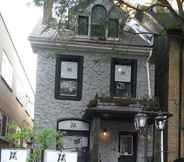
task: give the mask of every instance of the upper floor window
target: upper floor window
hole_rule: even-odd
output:
[[[63,55],[59,57],[57,57],[56,64],[56,78],[55,93],[55,97],[58,99],[62,99],[79,100],[81,99],[82,91],[82,79],[83,61],[83,57],[81,56],[69,56]]]
[[[79,35],[88,35],[88,17],[86,16],[79,16],[78,21],[78,31]]]
[[[13,79],[13,68],[11,63],[6,53],[4,52],[6,51],[3,51],[2,56],[2,62],[1,71],[1,75],[3,79],[6,83],[8,87],[8,88],[12,89]]]
[[[106,17],[106,9],[101,5],[98,5],[94,6],[92,10],[91,21],[91,36],[97,36],[102,38],[106,38],[105,37],[106,22],[105,24]]]
[[[117,59],[113,58],[112,60],[111,69],[111,95],[114,96],[132,97],[135,97],[136,95],[136,73],[137,69],[136,60],[121,59]]]
[[[114,38],[118,38],[119,34],[119,23],[118,19],[114,19],[110,18],[108,21],[108,37]]]

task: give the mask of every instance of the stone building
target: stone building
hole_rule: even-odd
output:
[[[10,35],[8,31],[8,29],[3,18],[1,14],[0,15],[0,148],[5,147],[11,146],[11,142],[6,140],[5,136],[8,130],[7,128],[7,124],[11,121],[15,121],[19,127],[23,127],[32,128],[33,126],[33,116],[34,114],[33,109],[34,97],[34,93],[26,73],[23,66],[13,42]]]
[[[153,155],[152,146],[152,130],[150,127],[150,141],[145,150],[145,142],[143,137],[138,135],[134,127],[133,119],[135,114],[142,109],[138,100],[146,96],[154,96],[154,80],[155,70],[154,66],[148,63],[152,50],[152,37],[148,34],[135,34],[144,28],[134,22],[121,26],[125,20],[126,14],[122,11],[114,6],[110,0],[98,0],[86,6],[86,7],[75,15],[75,21],[69,21],[68,24],[74,25],[73,30],[61,27],[61,29],[54,28],[54,22],[50,23],[53,27],[48,26],[41,22],[36,26],[29,38],[32,46],[33,50],[37,55],[38,60],[37,65],[37,78],[35,108],[35,121],[39,123],[42,127],[51,127],[62,131],[64,135],[64,150],[78,151],[78,157],[79,161],[87,161],[90,157],[91,161],[112,162],[128,161],[131,162],[144,162],[146,155],[151,160]],[[122,29],[128,31],[121,33]],[[106,20],[105,25],[101,20]]]

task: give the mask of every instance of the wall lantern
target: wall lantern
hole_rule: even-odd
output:
[[[107,136],[107,129],[103,129],[103,136]]]
[[[143,132],[143,131],[146,126],[148,117],[147,118],[147,114],[143,113],[139,113],[135,115],[134,121],[134,125],[136,130],[139,131],[139,132],[142,136]]]

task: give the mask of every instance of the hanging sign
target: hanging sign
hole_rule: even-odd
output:
[[[44,162],[77,162],[77,152],[64,152],[53,150],[45,150],[44,153]]]
[[[1,149],[1,162],[27,162],[30,151],[29,150],[21,149]]]
[[[58,124],[58,129],[61,130],[65,130],[80,131],[89,131],[89,123],[79,120],[63,120],[65,121],[60,121]]]

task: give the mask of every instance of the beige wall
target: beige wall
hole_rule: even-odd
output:
[[[32,117],[30,112],[26,107],[25,105],[23,106],[17,101],[16,96],[17,98],[16,91],[16,87],[15,83],[17,76],[21,76],[24,83],[20,85],[22,85],[22,90],[26,90],[26,92],[34,102],[34,94],[28,84],[28,81],[26,82],[25,74],[22,67],[18,57],[17,52],[12,41],[5,23],[1,15],[0,13],[0,77],[1,75],[2,55],[3,51],[5,51],[7,56],[11,63],[13,71],[13,82],[12,91],[9,89],[3,80],[1,76],[0,79],[0,112],[4,112],[11,120],[14,120],[20,125],[18,126],[31,127],[33,126]],[[25,87],[24,85],[25,82]]]

